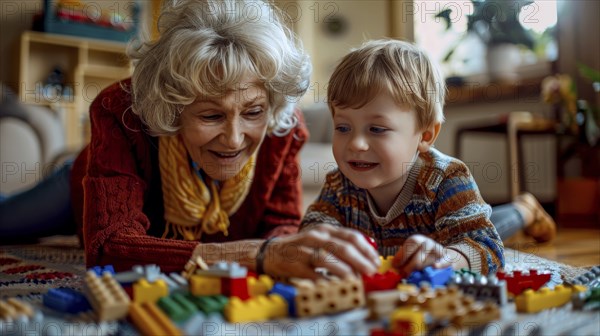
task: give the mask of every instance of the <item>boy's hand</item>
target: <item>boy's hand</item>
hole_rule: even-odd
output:
[[[432,239],[425,236],[417,234],[409,237],[399,249],[394,258],[392,264],[395,268],[407,275],[416,270],[420,270],[428,266],[432,266],[436,268],[443,268],[454,264],[452,259],[446,258],[449,251]],[[464,257],[462,257],[465,262]]]

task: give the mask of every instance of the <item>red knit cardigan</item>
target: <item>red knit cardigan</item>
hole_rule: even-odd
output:
[[[165,230],[164,211],[158,157],[158,138],[147,135],[141,121],[131,110],[130,79],[108,87],[94,100],[90,108],[90,115],[92,131],[91,142],[76,159],[71,176],[73,207],[85,248],[87,267],[112,264],[117,270],[126,270],[137,264],[157,264],[165,271],[181,271],[198,242],[159,238]],[[285,137],[267,136],[259,149],[255,176],[248,196],[238,211],[230,217],[229,236],[220,233],[202,236],[200,242],[222,242],[253,238],[264,238],[297,232],[300,223],[302,195],[298,152],[309,135],[300,113],[296,111],[300,124]]]

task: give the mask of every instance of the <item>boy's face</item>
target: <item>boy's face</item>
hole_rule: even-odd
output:
[[[404,184],[408,172],[415,158],[421,135],[416,128],[416,112],[411,108],[398,106],[388,94],[381,94],[359,109],[334,107],[334,118],[333,154],[342,173],[360,188],[367,189],[373,197],[388,197],[395,198]]]

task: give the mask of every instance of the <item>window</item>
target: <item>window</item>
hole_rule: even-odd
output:
[[[486,44],[483,38],[495,38],[499,36],[505,40],[509,40],[516,34],[523,32],[533,39],[532,49],[520,45],[520,66],[532,66],[541,62],[554,61],[558,55],[556,39],[554,35],[557,21],[557,0],[542,0],[534,1],[529,4],[523,0],[452,1],[442,0],[439,1],[414,1],[414,33],[416,43],[426,50],[442,67],[446,76],[467,76],[485,73],[487,68],[486,55],[488,47],[499,40],[493,41],[488,39]],[[469,16],[475,22],[468,26]],[[439,14],[446,12],[447,20]]]

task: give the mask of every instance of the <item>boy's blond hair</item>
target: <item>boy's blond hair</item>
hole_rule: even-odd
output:
[[[344,57],[336,68],[329,81],[327,98],[330,110],[334,112],[334,107],[351,108],[359,108],[370,102],[377,94],[388,93],[400,105],[414,108],[417,115],[417,129],[422,130],[438,122],[444,122],[443,107],[446,88],[444,80],[439,69],[422,50],[412,44],[396,40],[373,40],[365,43],[359,48],[351,52]]]

